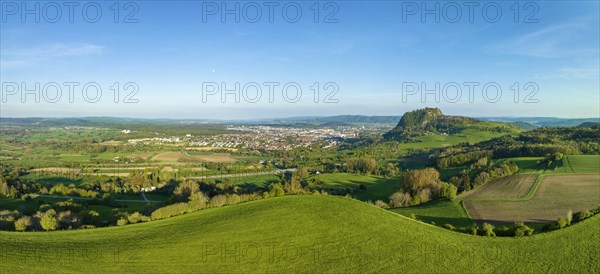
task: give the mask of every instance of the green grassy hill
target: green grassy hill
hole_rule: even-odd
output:
[[[326,196],[287,196],[203,211],[163,220],[126,226],[85,230],[31,233],[0,232],[0,261],[3,273],[42,272],[149,272],[153,273],[176,272],[308,272],[374,272],[378,273],[401,272],[545,272],[598,273],[600,269],[600,218],[595,217],[572,227],[549,233],[520,238],[487,238],[456,233],[418,222],[355,200]]]
[[[440,109],[436,108],[425,108],[406,112],[396,126],[391,130],[383,135],[386,140],[393,140],[419,142],[425,141],[416,138],[424,136],[449,136],[457,135],[465,138],[470,135],[476,135],[480,134],[489,135],[497,135],[493,137],[510,134],[514,134],[524,131],[516,126],[508,123],[485,121],[467,117],[444,115]]]

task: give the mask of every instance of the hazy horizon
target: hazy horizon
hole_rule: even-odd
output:
[[[374,114],[370,115],[362,114],[346,114],[324,115],[311,115],[289,116],[276,116],[256,118],[224,118],[190,117],[168,118],[170,117],[145,117],[123,116],[1,116],[1,118],[16,119],[38,118],[45,119],[58,119],[81,118],[103,118],[126,119],[161,120],[159,119],[170,120],[203,120],[226,121],[248,121],[259,120],[282,119],[307,118],[322,118],[326,117],[349,116],[380,117],[401,117],[404,113],[400,114],[380,115]],[[489,119],[494,118],[546,118],[569,119],[600,119],[600,117],[587,117],[583,116],[581,117],[547,116],[516,116],[512,115],[500,116],[472,116],[459,114],[447,113],[442,109],[445,115],[458,116]]]

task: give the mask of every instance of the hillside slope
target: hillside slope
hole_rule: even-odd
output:
[[[387,273],[396,272],[558,272],[598,273],[600,269],[600,237],[597,232],[600,227],[600,218],[596,217],[575,226],[550,233],[521,238],[487,238],[456,233],[414,221],[393,213],[350,199],[325,196],[288,196],[207,210],[159,221],[121,227],[41,233],[0,232],[0,260],[3,273],[42,272],[148,272],[153,273],[176,272],[365,272]]]
[[[465,133],[466,130],[470,130],[470,133],[487,132],[503,133],[507,134],[522,131],[517,126],[506,123],[498,122],[484,122],[473,118],[458,116],[452,116],[443,114],[441,110],[437,108],[424,108],[405,113],[395,127],[384,135],[384,138],[388,140],[409,141],[416,137],[431,135],[451,135],[461,133]]]

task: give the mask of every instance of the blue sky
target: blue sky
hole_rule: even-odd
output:
[[[268,9],[263,2],[257,2],[263,16],[253,23],[255,6],[244,2],[234,2],[158,1],[131,2],[135,5],[126,7],[124,2],[120,2],[115,24],[114,1],[100,2],[101,16],[95,24],[85,20],[94,20],[93,9],[88,17],[82,16],[82,6],[75,7],[71,23],[64,5],[57,23],[52,23],[54,7],[40,1],[40,22],[35,22],[34,15],[24,15],[12,6],[2,6],[0,68],[3,97],[0,114],[4,117],[122,116],[126,117],[238,119],[340,114],[397,115],[416,108],[439,107],[446,113],[475,116],[527,116],[600,117],[599,5],[597,1],[537,2],[529,6],[524,2],[497,2],[502,13],[495,22],[494,6],[489,6],[484,16],[485,1],[474,7],[472,19],[464,2],[457,2],[462,16],[455,17],[455,5],[432,1],[417,5],[418,11],[408,14],[414,2],[370,1],[323,2],[319,2],[319,22],[315,22],[315,1],[296,2],[302,12],[296,23],[285,21],[295,19],[294,5],[288,5],[288,17],[284,17],[283,2],[274,8],[273,22],[269,22]],[[226,89],[232,89],[240,82],[240,94],[245,84],[256,83],[262,87],[262,97],[256,102],[241,98],[238,104],[230,94],[222,103],[219,95],[207,95],[203,102],[203,83],[225,83]],[[22,85],[43,95],[45,85],[50,98],[56,93],[51,83],[59,83],[63,96],[56,102],[42,98],[38,104],[30,94],[21,102]],[[96,103],[86,102],[82,94],[82,85],[96,82],[102,90],[102,96]],[[298,102],[287,102],[282,94],[282,86],[295,82],[303,91]],[[230,13],[222,23],[222,3],[231,8],[240,3],[240,23]],[[134,97],[138,103],[123,103],[123,98],[133,90],[123,88],[130,81],[140,87]],[[431,13],[421,20],[423,8],[432,9],[439,3],[439,23]],[[454,82],[461,87],[462,95],[458,100],[445,100],[441,97],[446,89],[448,98],[456,95]],[[407,84],[416,83],[421,93],[403,96]],[[71,103],[64,82],[77,82]],[[422,88],[440,93],[439,103],[431,93],[421,102]],[[340,88],[333,97],[337,102],[323,103],[324,97],[336,87]],[[271,103],[265,82],[277,82]],[[119,102],[114,103],[114,81],[120,85]],[[477,83],[471,99],[465,82]],[[131,18],[138,22],[123,23],[135,7],[137,11]],[[314,101],[315,82],[320,88],[318,103]],[[220,9],[214,14],[207,13],[213,2]],[[330,18],[338,22],[322,22],[336,7],[336,11]],[[495,102],[495,87],[500,87],[502,96]],[[254,97],[255,88],[248,88],[248,97]],[[519,90],[518,104],[513,95],[517,86]],[[25,2],[26,7],[33,10],[35,2]],[[482,89],[491,86],[485,98]],[[288,94],[293,98],[295,94],[293,87]],[[15,82],[19,89],[13,96]],[[515,21],[515,9],[520,11]]]

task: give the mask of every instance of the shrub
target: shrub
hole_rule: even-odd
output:
[[[241,202],[241,201],[240,197],[236,194],[233,194],[227,197],[227,204],[237,204]]]
[[[194,211],[192,205],[194,204],[184,203],[176,203],[160,208],[156,209],[151,215],[152,220],[153,219],[161,219],[179,215]]]
[[[209,202],[209,198],[205,193],[201,192],[197,192],[195,193],[194,193],[189,196],[189,200],[193,202],[201,203],[205,203]]]
[[[187,203],[188,207],[190,212],[201,210],[206,208],[207,207],[207,203],[205,202],[195,201],[191,201]]]
[[[472,235],[477,235],[478,231],[478,226],[476,225],[471,226],[473,227],[468,228],[467,232]]]
[[[572,210],[568,210],[567,213],[567,215],[566,220],[568,225],[571,225],[573,218],[573,214]]]
[[[127,217],[128,224],[129,223],[135,224],[134,223],[150,221],[151,220],[149,217],[142,214],[138,212],[134,212],[134,213],[128,216]]]
[[[406,207],[410,205],[411,201],[411,197],[409,193],[403,192],[396,192],[389,197],[389,203],[390,207],[395,208],[402,207]]]
[[[450,230],[456,230],[456,229],[453,225],[449,224],[444,224],[443,227]]]
[[[216,195],[210,199],[210,202],[211,206],[215,207],[219,207],[225,205],[227,201],[227,198],[223,195]]]
[[[67,210],[77,211],[81,209],[82,207],[82,205],[77,203],[72,199],[70,199],[66,201],[62,201],[55,203],[55,208],[58,210],[66,211]]]
[[[261,199],[261,196],[255,193],[250,193],[252,194],[243,194],[239,195],[241,202],[244,202],[257,200]]]
[[[566,227],[568,224],[568,220],[566,218],[563,217],[559,218],[556,222],[556,227],[559,229]]]
[[[513,236],[514,234],[510,227],[504,225],[496,229],[496,235],[499,236]]]
[[[483,223],[482,228],[482,234],[483,236],[494,237],[496,236],[496,233],[494,231],[494,226],[491,224],[487,223]]]
[[[579,212],[577,215],[576,213],[576,218],[579,222],[580,221],[584,220],[592,216],[594,214],[587,210],[583,210],[585,211]]]
[[[410,207],[411,206],[419,205],[421,202],[420,198],[416,196],[415,196],[413,197],[412,198],[410,203]]]
[[[44,204],[40,205],[40,206],[38,210],[41,212],[45,212],[53,208],[52,207],[50,204]]]
[[[388,204],[380,200],[378,200],[375,202],[375,206],[385,209],[386,209],[390,208]]]
[[[523,223],[524,222],[516,222],[514,227],[514,231],[513,235],[516,237],[529,236],[533,234],[534,230],[535,229],[531,228]]]
[[[117,220],[116,225],[119,226],[123,226],[128,224],[128,223],[127,219],[123,218],[119,218],[121,219]]]
[[[546,225],[542,226],[541,230],[542,232],[546,232],[550,231],[554,229],[554,225],[550,224],[544,224]]]
[[[100,215],[97,211],[91,210],[85,210],[81,212],[80,213],[80,214],[82,218],[82,222],[87,225],[93,225],[91,226],[99,225],[100,223]]]

